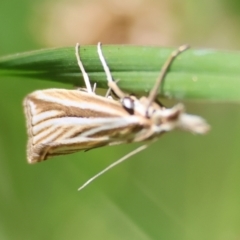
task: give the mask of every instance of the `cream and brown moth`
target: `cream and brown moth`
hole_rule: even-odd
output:
[[[72,153],[83,150],[88,150],[100,147],[119,144],[146,141],[151,142],[163,134],[177,128],[189,131],[193,133],[204,134],[209,130],[209,126],[203,118],[194,115],[186,114],[183,105],[179,104],[171,108],[166,108],[157,101],[157,95],[168,69],[175,57],[186,49],[186,45],[182,46],[171,54],[162,68],[160,75],[148,96],[139,98],[122,92],[113,78],[102,52],[101,44],[99,43],[97,47],[98,54],[107,78],[109,90],[105,96],[96,95],[95,92],[96,85],[91,86],[88,75],[85,70],[81,61],[79,53],[79,44],[77,44],[75,50],[77,61],[83,76],[85,83],[85,89],[77,90],[55,89],[38,90],[28,95],[24,100],[24,107],[27,123],[27,130],[29,138],[27,148],[27,158],[29,163],[35,163],[43,161],[55,156]],[[89,180],[79,189],[81,189],[108,170],[136,153],[141,151],[148,146],[145,144],[117,161]],[[111,97],[111,91],[117,96],[117,100]]]

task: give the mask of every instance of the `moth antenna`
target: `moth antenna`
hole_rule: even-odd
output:
[[[83,77],[86,87],[88,93],[94,93],[94,91],[92,89],[90,82],[89,77],[85,70],[81,60],[80,58],[80,54],[79,53],[80,47],[79,43],[77,43],[75,49],[75,54],[77,59],[78,65],[80,69],[83,76]]]
[[[91,178],[87,181],[80,187],[79,186],[78,191],[82,190],[84,188],[97,178],[99,177],[111,169],[123,162],[132,156],[142,151],[148,147],[148,145],[143,145],[139,147],[126,155],[118,160],[111,164],[107,167]]]
[[[106,98],[112,97],[110,96],[112,89],[109,87],[105,95]]]
[[[154,86],[150,92],[149,97],[148,95],[148,100],[147,111],[148,113],[148,109],[152,103],[156,99],[159,89],[160,85],[162,89],[164,79],[166,75],[166,74],[174,60],[179,54],[183,52],[189,48],[189,45],[182,45],[176,50],[172,52],[164,64],[160,72],[160,74]]]
[[[123,92],[121,90],[117,85],[115,81],[114,81],[109,68],[103,55],[101,47],[101,43],[99,42],[97,46],[98,54],[103,67],[107,78],[109,88],[110,88],[115,92],[118,97],[118,98],[122,98],[126,96],[127,95]]]

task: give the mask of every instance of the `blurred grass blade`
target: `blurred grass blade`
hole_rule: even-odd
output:
[[[240,101],[240,52],[224,52],[213,50],[200,49],[198,50],[190,49],[178,56],[168,73],[164,85],[164,96],[173,98],[230,101]],[[123,46],[103,45],[103,52],[108,64],[115,79],[119,79],[119,86],[125,91],[137,94],[145,94],[150,90],[159,74],[161,67],[174,49],[157,47]],[[12,76],[36,79],[40,79],[67,83],[78,86],[84,86],[82,76],[77,64],[74,47],[67,48],[47,49],[18,54],[0,58],[0,77],[3,82],[5,76]],[[80,50],[80,55],[87,72],[88,72],[92,83],[97,83],[97,87],[106,88],[107,82],[97,54],[97,46],[82,46]]]

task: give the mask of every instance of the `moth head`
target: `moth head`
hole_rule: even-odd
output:
[[[158,132],[166,131],[170,131],[174,129],[175,128],[177,128],[199,134],[203,134],[207,132],[208,131],[210,127],[209,126],[204,119],[198,116],[187,114],[185,112],[184,106],[181,104],[179,104],[169,109],[162,109],[154,112],[151,117],[153,124],[157,129]]]

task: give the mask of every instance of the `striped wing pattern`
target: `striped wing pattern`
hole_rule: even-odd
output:
[[[28,145],[28,162],[33,163],[45,160],[52,156],[72,153],[77,151],[90,149],[107,145],[112,145],[127,142],[132,142],[136,134],[146,129],[145,123],[140,121],[138,116],[130,115],[122,106],[119,102],[111,99],[77,90],[53,89],[35,91],[27,96],[24,101],[24,107],[27,120],[27,126],[29,138]]]

